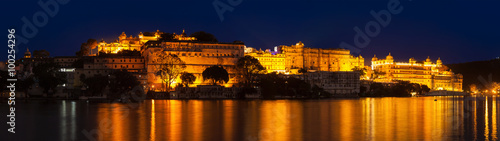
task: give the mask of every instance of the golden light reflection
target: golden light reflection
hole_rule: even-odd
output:
[[[151,120],[150,127],[150,139],[151,141],[155,141],[156,137],[155,128],[156,127],[155,120],[155,102],[153,99],[151,102],[151,117],[150,122]]]
[[[126,104],[111,103],[101,104],[97,111],[97,121],[110,121],[98,124],[103,140],[124,140],[147,139],[149,135],[150,140],[167,140],[171,141],[188,140],[192,141],[209,140],[231,141],[236,140],[275,140],[279,141],[292,140],[454,140],[460,138],[486,140],[498,140],[498,103],[496,98],[483,99],[479,98],[463,99],[463,97],[426,97],[422,98],[363,98],[352,100],[314,100],[308,101],[286,100],[241,101],[229,100],[154,100],[140,104],[138,109],[144,109],[145,111],[129,109]]]
[[[352,113],[353,113],[352,109],[353,107],[352,102],[348,101],[344,101],[340,103],[340,107],[339,108],[341,117],[340,121],[342,121],[338,124],[340,124],[340,134],[341,138],[348,139],[352,137],[352,133],[353,123]]]
[[[233,129],[235,128],[233,124],[234,115],[234,111],[235,109],[233,103],[235,101],[231,100],[224,100],[223,103],[224,114],[223,118],[224,117],[223,121],[224,121],[223,125],[224,140],[226,141],[230,141],[234,140],[233,137],[233,133],[234,135]]]
[[[203,101],[197,100],[194,101],[190,101],[190,103],[188,103],[190,108],[189,107],[189,112],[192,112],[193,115],[189,116],[190,121],[192,121],[192,124],[190,125],[191,131],[192,139],[189,140],[196,141],[200,141],[202,138],[202,134],[203,128],[202,124],[203,120]]]
[[[118,103],[116,103],[111,105],[112,108],[111,109],[107,109],[111,111],[112,129],[112,133],[111,140],[118,140],[123,141],[128,140],[131,138],[126,138],[127,133],[125,133],[124,129],[128,129],[126,126],[129,118],[127,118],[128,114],[130,114],[131,113],[126,114],[123,112],[130,112],[128,111],[124,111],[124,109],[120,109],[123,107]]]
[[[494,99],[496,98],[493,98],[492,103],[492,140],[498,140],[498,127],[497,122],[498,118],[497,111],[497,100]]]
[[[488,115],[489,117],[488,113],[489,115],[488,110],[488,98],[486,98],[485,101],[485,106],[484,110],[485,114],[484,119],[485,117],[484,122],[485,120],[484,136],[487,138],[489,137],[489,122],[488,117],[489,119]]]
[[[182,112],[183,106],[181,101],[177,100],[169,100],[166,108],[164,109],[168,109],[169,112],[165,112],[169,117],[170,121],[169,119],[168,125],[165,125],[170,127],[168,131],[170,132],[168,134],[169,140],[176,141],[177,141],[181,140],[182,126]]]
[[[260,140],[288,141],[289,140],[290,134],[290,107],[285,100],[279,100],[277,101],[264,101],[262,104],[261,115],[260,119],[261,125],[260,123],[261,128],[259,131]]]

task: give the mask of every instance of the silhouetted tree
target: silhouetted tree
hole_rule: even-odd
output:
[[[229,77],[228,73],[222,66],[218,66],[214,65],[214,66],[209,67],[203,71],[202,76],[204,80],[210,80],[212,85],[214,85],[218,83],[226,83],[229,81]]]
[[[55,90],[53,89],[57,87],[57,85],[64,84],[66,81],[66,74],[62,72],[59,71],[60,67],[55,63],[50,62],[48,63],[42,63],[38,64],[33,68],[34,78],[38,80],[39,85],[43,88],[44,88],[44,92],[47,93],[50,89]]]
[[[96,96],[101,94],[103,90],[107,87],[109,83],[108,82],[108,76],[96,75],[95,76],[84,79],[83,81],[88,87],[88,89],[92,95],[92,96]]]
[[[33,57],[36,58],[46,58],[50,56],[50,53],[44,49],[40,50],[35,50],[33,53]]]
[[[80,51],[77,51],[75,54],[78,56],[84,56],[88,55],[92,53],[91,51],[96,48],[98,44],[97,45],[97,40],[93,39],[88,39],[87,42],[81,44]]]
[[[173,34],[169,33],[164,33],[160,35],[160,40],[163,41],[170,41],[174,40],[174,38]]]
[[[303,68],[302,68],[298,70],[298,73],[305,74],[303,73],[307,73],[307,69]]]
[[[139,85],[140,83],[137,78],[130,73],[125,70],[121,70],[119,71],[113,72],[110,76],[109,81],[110,83],[109,84],[111,92],[110,98],[117,98],[128,91]]]
[[[6,71],[0,70],[0,85],[2,89],[1,88],[0,92],[4,90],[8,84],[7,79],[10,78],[8,71]]]
[[[196,79],[196,78],[193,74],[185,72],[183,73],[182,73],[180,77],[182,81],[182,83],[184,86],[188,86],[189,84],[193,84]]]
[[[423,93],[427,93],[431,90],[430,89],[427,85],[421,85],[421,89],[422,93],[421,91],[422,95]]]
[[[350,70],[353,70],[351,71],[359,72],[360,76],[364,76],[366,73],[367,69],[363,67],[361,67],[356,66]]]
[[[194,37],[197,38],[198,41],[207,42],[218,42],[218,41],[215,36],[209,33],[202,31],[197,31],[199,32],[195,32],[190,35],[190,37]]]
[[[34,76],[32,75],[29,76],[24,79],[20,79],[16,84],[17,86],[16,90],[22,91],[26,93],[25,97],[27,97],[27,93],[29,88],[31,88],[31,86],[35,83],[33,79],[34,79]]]
[[[262,97],[268,99],[272,99],[279,95],[288,94],[293,93],[291,92],[287,92],[286,89],[286,83],[285,79],[284,79],[279,76],[274,72],[272,73],[262,75],[260,79],[259,80],[258,86],[261,88]],[[294,86],[290,86],[288,87],[292,87]]]
[[[171,89],[171,85],[179,75],[183,72],[186,67],[185,63],[176,55],[170,54],[166,54],[163,52],[156,56],[156,64],[157,74],[166,85],[166,87],[167,91]]]
[[[258,74],[262,74],[265,72],[265,68],[260,64],[259,60],[251,56],[245,56],[237,60],[236,67],[241,76],[242,77],[240,77],[244,83],[245,86],[250,86],[255,79]]]

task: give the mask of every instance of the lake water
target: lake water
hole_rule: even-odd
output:
[[[22,102],[17,100],[16,113],[16,132],[14,136],[6,132],[8,125],[4,123],[0,126],[4,131],[0,133],[2,140],[50,140],[117,140],[121,141],[152,140],[163,140],[213,141],[274,140],[278,141],[297,140],[467,140],[499,140],[499,110],[500,102],[498,97],[406,97],[404,98],[370,98],[348,99],[312,100],[147,100],[141,103],[130,104],[118,103],[88,103],[84,101],[36,100]],[[4,101],[0,107],[2,116],[7,115],[8,106]],[[2,122],[8,119],[3,116]]]

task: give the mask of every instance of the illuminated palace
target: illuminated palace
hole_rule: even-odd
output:
[[[98,45],[98,52],[111,53],[116,53],[120,51],[121,50],[135,50],[140,51],[142,45],[149,41],[154,41],[158,40],[163,33],[158,30],[156,32],[143,34],[141,31],[137,37],[133,37],[131,34],[128,38],[124,31],[115,42],[107,43],[106,42],[102,40]]]
[[[143,85],[147,85],[152,88],[160,88],[164,85],[160,77],[155,74],[158,65],[155,61],[160,53],[171,54],[177,55],[181,60],[185,62],[186,67],[185,72],[191,73],[196,76],[196,80],[192,86],[203,84],[208,84],[208,81],[204,82],[201,73],[207,68],[214,65],[221,65],[228,71],[230,79],[226,86],[230,86],[238,81],[235,80],[235,65],[238,59],[244,55],[244,44],[240,42],[236,43],[220,43],[200,42],[194,37],[188,37],[183,29],[183,34],[177,34],[173,33],[173,40],[160,40],[161,36],[166,33],[158,31],[150,33],[139,33],[138,37],[127,36],[125,33],[122,33],[117,41],[110,43],[100,42],[98,46],[99,52],[115,54],[122,50],[135,50],[140,51],[140,56],[135,57],[123,56],[105,57],[101,59],[95,59],[90,63],[85,64],[84,69],[97,68],[93,71],[99,74],[105,71],[100,69],[124,69],[134,73],[139,79]],[[178,77],[171,86],[181,81]]]
[[[463,77],[461,74],[455,74],[443,64],[439,58],[434,64],[429,57],[424,61],[417,61],[413,58],[409,58],[409,62],[395,62],[393,58],[390,53],[385,59],[378,59],[375,55],[372,59],[372,69],[374,73],[379,75],[379,78],[373,81],[380,82],[391,82],[394,80],[398,80],[409,81],[413,83],[417,83],[422,85],[426,85],[432,90],[462,91],[462,87]]]
[[[267,71],[283,72],[291,74],[297,74],[299,69],[303,68],[307,70],[324,71],[334,72],[337,71],[352,71],[352,68],[357,67],[364,68],[364,58],[361,56],[355,57],[351,55],[349,50],[341,49],[329,49],[311,48],[305,47],[303,43],[300,42],[295,45],[287,46],[283,45],[276,47],[274,51],[267,50],[265,51],[257,51],[254,49],[245,49],[245,53],[258,59],[265,68],[270,69]]]
[[[163,52],[167,54],[173,54],[178,56],[181,60],[185,62],[186,67],[185,71],[195,75],[196,79],[193,85],[208,84],[207,82],[203,82],[202,73],[208,67],[215,65],[219,65],[224,67],[228,71],[230,80],[225,86],[231,86],[235,83],[237,83],[235,76],[236,76],[235,65],[238,59],[244,55],[244,43],[216,43],[198,42],[194,40],[185,40],[177,38],[177,40],[171,41],[151,41],[144,45],[142,53],[146,60],[146,67],[148,74],[148,82],[159,86],[162,83],[160,78],[155,76],[155,68],[158,64],[155,62],[159,53]],[[180,82],[179,78],[173,83]]]

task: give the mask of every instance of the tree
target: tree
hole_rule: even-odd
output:
[[[8,84],[7,79],[10,78],[8,74],[8,71],[6,71],[0,70],[0,85],[2,89],[0,89],[0,92],[5,89]]]
[[[48,93],[50,89],[54,90],[54,88],[58,86],[56,85],[64,84],[66,81],[66,74],[62,72],[58,71],[60,67],[55,63],[51,62],[47,63],[41,63],[36,65],[33,69],[34,77],[38,82],[41,87],[44,88],[44,93]]]
[[[50,56],[50,53],[44,49],[40,50],[35,50],[33,53],[33,57],[36,58],[46,58]]]
[[[385,72],[381,71],[379,71],[375,70],[372,74],[371,79],[373,79],[373,80],[378,78],[386,74]]]
[[[174,38],[173,34],[169,33],[164,33],[160,35],[160,39],[158,40],[165,41],[170,41],[174,40]]]
[[[30,75],[24,79],[18,80],[19,81],[15,84],[18,85],[17,88],[18,89],[25,92],[27,95],[27,91],[34,83],[34,76],[32,75]]]
[[[110,76],[109,80],[109,84],[111,92],[111,98],[116,98],[120,96],[130,90],[139,85],[140,83],[137,78],[130,73],[125,70],[121,70],[119,71],[113,72]]]
[[[305,80],[308,80],[304,77],[306,77],[306,73],[308,73],[308,70],[304,68],[300,68],[298,71],[298,73],[302,74],[302,78]]]
[[[360,67],[356,66],[350,70],[353,70],[351,71],[359,72],[360,76],[365,76],[366,74],[367,69],[363,67]]]
[[[209,33],[207,33],[203,31],[197,31],[199,32],[195,32],[190,35],[190,37],[194,37],[197,38],[198,41],[207,42],[218,42],[218,41],[215,36]]]
[[[305,74],[303,73],[307,73],[307,69],[303,68],[302,68],[298,70],[298,73]]]
[[[108,78],[109,77],[100,75],[96,75],[94,76],[89,78],[83,79],[82,83],[83,82],[87,85],[92,95],[92,96],[96,96],[101,94],[104,89],[108,86]],[[82,73],[83,77],[85,76]]]
[[[284,79],[279,76],[274,72],[272,73],[262,75],[260,79],[259,80],[258,86],[261,88],[262,97],[268,99],[274,99],[275,97],[276,96],[284,94],[290,94],[294,92],[292,91],[288,92],[286,89],[287,84],[285,79]]]
[[[204,70],[202,74],[204,80],[210,80],[212,85],[214,85],[217,83],[227,83],[229,80],[228,72],[221,66],[218,66],[214,65]]]
[[[423,93],[427,93],[431,90],[430,89],[427,85],[421,85],[421,90],[423,95]]]
[[[193,84],[196,79],[196,78],[193,74],[185,72],[183,73],[182,73],[180,77],[182,81],[182,84],[187,87],[189,84]]]
[[[80,56],[85,56],[92,53],[92,49],[95,49],[96,48],[98,44],[97,45],[97,40],[93,39],[88,39],[87,42],[81,44],[80,51],[79,51],[75,53],[76,55],[82,57]]]
[[[159,54],[158,54],[156,58],[157,58],[156,63],[157,63],[156,67],[157,71],[157,75],[161,77],[162,82],[166,84],[166,89],[169,90],[171,89],[171,85],[179,75],[183,72],[186,67],[185,63],[176,55],[170,54],[166,54],[163,52]]]
[[[257,74],[263,74],[265,70],[265,69],[260,63],[257,59],[251,56],[244,56],[238,60],[236,64],[237,70],[240,74],[245,86],[250,86],[251,84],[255,79]]]

